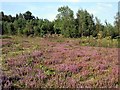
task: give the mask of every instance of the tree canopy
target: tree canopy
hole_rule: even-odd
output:
[[[2,32],[1,32],[4,36],[4,34],[13,35],[23,35],[30,36],[28,35],[37,36],[41,36],[41,37],[47,34],[62,34],[64,37],[77,38],[84,36],[92,36],[98,38],[98,34],[102,32],[102,37],[106,37],[110,36],[111,38],[115,38],[119,37],[120,27],[120,13],[118,12],[115,17],[114,25],[112,25],[106,21],[105,20],[105,25],[101,24],[100,19],[99,21],[98,17],[95,17],[91,14],[86,11],[88,10],[79,9],[76,14],[76,19],[74,16],[74,12],[67,6],[63,6],[59,8],[58,9],[58,14],[56,15],[56,19],[52,20],[54,21],[50,21],[47,19],[39,19],[39,18],[34,16],[31,11],[27,11],[24,13],[15,14],[17,15],[14,17],[11,15],[5,15],[3,11],[0,13],[1,18],[1,22],[0,24]]]

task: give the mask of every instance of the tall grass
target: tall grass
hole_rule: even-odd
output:
[[[10,36],[6,35],[0,35],[0,39],[4,39],[11,38]]]
[[[113,47],[120,48],[119,42],[120,40],[116,39],[110,39],[109,37],[98,39],[91,36],[89,37],[81,37],[79,40],[79,44],[83,46],[91,46],[104,47],[108,47],[112,48]]]

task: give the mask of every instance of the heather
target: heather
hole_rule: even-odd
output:
[[[119,64],[118,59],[118,50],[119,48],[113,46],[109,47],[98,46],[94,47],[92,46],[82,45],[83,43],[79,39],[63,38],[59,37],[55,38],[49,37],[50,38],[31,37],[27,37],[11,36],[11,38],[3,39],[2,40],[2,57],[1,55],[2,61],[2,73],[0,77],[2,81],[2,87],[5,88],[118,88],[119,84],[118,79],[118,68]]]

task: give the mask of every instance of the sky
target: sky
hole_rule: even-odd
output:
[[[45,19],[49,19],[50,21],[54,20],[56,16],[59,12],[57,11],[59,7],[63,6],[67,6],[71,8],[74,12],[74,16],[76,19],[76,14],[79,8],[80,9],[86,9],[89,13],[95,15],[93,16],[97,16],[100,20],[102,24],[103,22],[103,25],[105,20],[106,20],[110,23],[113,24],[114,20],[114,18],[116,14],[118,11],[118,4],[117,0],[108,0],[110,1],[106,0],[107,1],[103,0],[103,2],[99,0],[97,2],[94,0],[90,2],[88,2],[85,0],[84,1],[84,2],[77,0],[69,0],[65,1],[65,0],[64,1],[60,0],[59,1],[55,0],[47,0],[43,2],[44,1],[31,0],[31,1],[29,0],[29,2],[24,0],[19,1],[19,0],[16,2],[13,0],[9,0],[9,2],[6,0],[5,0],[0,3],[0,11],[3,11],[5,14],[15,16],[15,15],[20,13],[24,13],[29,10],[30,11],[31,11],[34,16]]]

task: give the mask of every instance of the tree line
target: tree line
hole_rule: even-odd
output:
[[[64,37],[77,38],[84,36],[92,36],[98,38],[98,37],[100,34],[102,38],[107,37],[114,38],[118,38],[120,34],[119,35],[120,29],[120,12],[116,13],[114,24],[115,25],[112,25],[106,21],[104,26],[97,17],[95,17],[86,10],[81,9],[80,8],[76,14],[76,19],[74,16],[74,12],[68,6],[64,6],[59,8],[58,9],[58,13],[53,21],[49,21],[48,19],[40,19],[37,17],[33,16],[33,15],[30,11],[26,11],[26,12],[22,14],[22,13],[17,14],[14,17],[10,15],[5,15],[3,11],[0,14],[1,18],[0,22],[1,30],[2,31],[1,34],[4,35],[23,35],[30,36],[28,35],[37,36],[43,37],[44,35],[51,34],[62,34]]]

